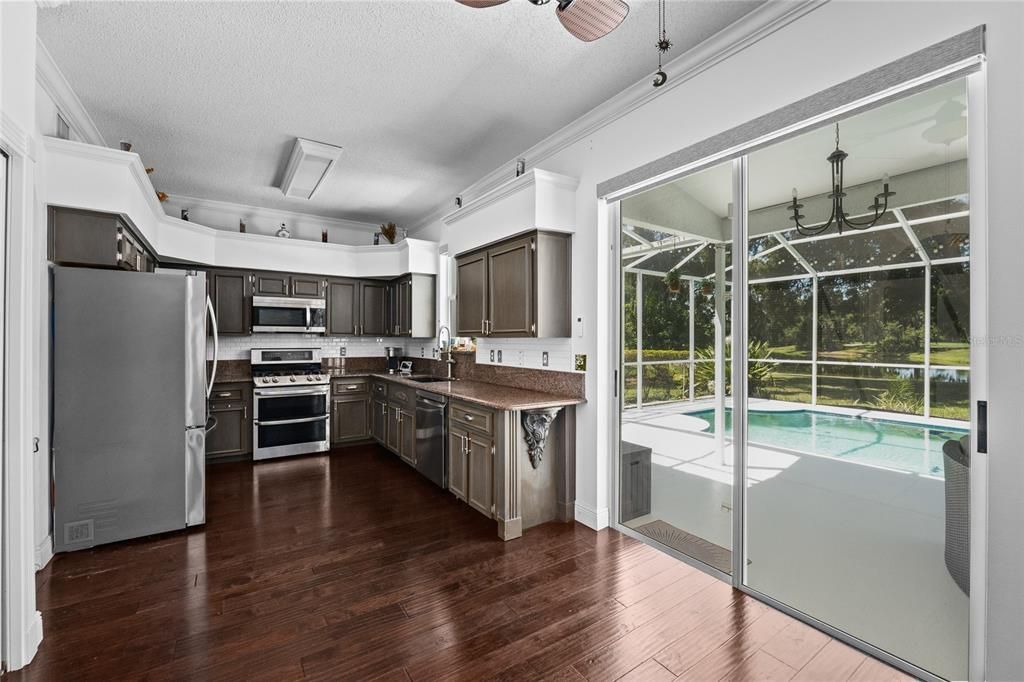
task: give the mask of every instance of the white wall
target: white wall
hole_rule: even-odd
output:
[[[42,633],[41,618],[35,607],[33,524],[34,498],[32,441],[35,431],[36,406],[40,389],[37,315],[39,271],[34,230],[36,209],[35,158],[37,147],[35,136],[35,58],[36,6],[35,2],[12,3],[0,3],[0,143],[10,155],[9,216],[3,262],[5,267],[4,326],[5,394],[3,398],[5,417],[3,438],[4,530],[0,559],[3,563],[4,580],[2,636],[4,657],[9,668],[16,669],[30,662]]]
[[[610,230],[595,194],[598,183],[980,24],[988,24],[989,129],[991,334],[1011,341],[991,347],[990,394],[990,450],[991,454],[988,656],[989,679],[1024,679],[1024,593],[1018,576],[1024,575],[1024,460],[1019,451],[1024,439],[1024,355],[1020,341],[1024,336],[1024,312],[1014,280],[1024,252],[1024,234],[1019,215],[1021,122],[1024,118],[1021,39],[1024,32],[1024,4],[1013,2],[892,2],[882,3],[830,2],[599,129],[542,160],[526,151],[529,164],[581,179],[577,197],[577,229],[573,252],[573,309],[584,318],[585,336],[572,340],[573,352],[588,354],[587,404],[577,409],[577,502],[590,519],[606,520],[609,499],[607,463],[611,421],[612,370],[607,345],[610,321]],[[416,235],[451,243],[455,239],[439,221],[424,226]],[[826,42],[839,28],[846,39],[841,50],[830,57],[822,53]]]

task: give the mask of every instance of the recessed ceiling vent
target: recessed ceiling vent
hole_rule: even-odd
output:
[[[297,137],[284,173],[281,188],[283,193],[289,197],[305,199],[311,199],[333,168],[343,152],[343,148]]]

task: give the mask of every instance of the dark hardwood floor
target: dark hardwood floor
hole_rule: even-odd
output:
[[[499,542],[493,523],[424,480],[395,457],[374,446],[361,446],[318,456],[268,462],[221,464],[208,469],[208,524],[203,528],[57,556],[38,577],[39,607],[43,612],[45,640],[33,663],[10,680],[133,679],[376,679],[639,680],[904,680],[904,675],[734,590],[727,585],[615,531],[594,532],[578,524],[549,524],[529,530],[519,541]]]

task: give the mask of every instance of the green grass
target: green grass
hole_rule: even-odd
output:
[[[849,377],[818,374],[818,403],[824,405],[872,409],[874,401],[886,391],[891,380],[887,377]],[[664,365],[645,368],[644,403],[688,399],[688,369],[686,365]],[[774,386],[751,396],[811,405],[811,377],[809,372],[792,371],[781,366],[774,374]],[[946,390],[932,396],[931,414],[936,417],[963,420],[969,420],[969,401],[965,387],[964,390]],[[636,404],[636,377],[634,368],[628,368],[623,404],[631,406]],[[923,384],[918,382],[916,389],[918,394],[923,395]],[[698,398],[703,391],[697,391]]]

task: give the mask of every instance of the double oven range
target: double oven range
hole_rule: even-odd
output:
[[[326,451],[330,448],[330,377],[321,369],[321,349],[252,349],[251,364],[254,388],[253,459],[258,460]]]

